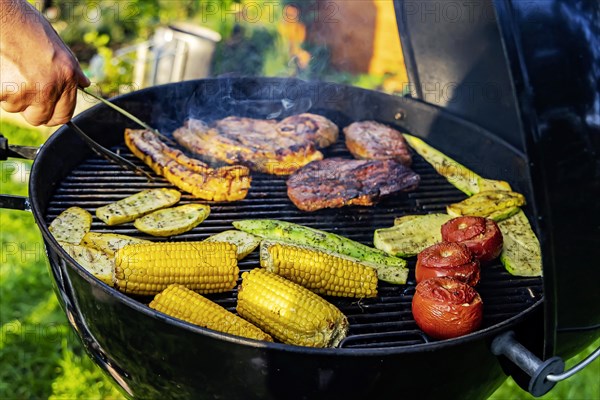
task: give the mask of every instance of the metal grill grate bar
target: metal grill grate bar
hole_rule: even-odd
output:
[[[393,225],[394,218],[406,214],[444,212],[446,205],[464,199],[465,195],[453,187],[419,156],[414,156],[413,170],[421,175],[421,184],[417,191],[393,196],[383,200],[375,207],[351,207],[307,213],[297,210],[287,198],[285,178],[253,173],[252,187],[246,199],[240,202],[213,204],[210,217],[194,230],[175,238],[182,241],[202,240],[211,235],[232,228],[231,221],[249,218],[266,218],[281,219],[340,234],[372,246],[372,236],[375,229]],[[341,346],[352,348],[388,348],[426,343],[430,340],[419,330],[412,317],[411,304],[414,288],[414,259],[408,262],[411,270],[408,285],[396,286],[380,282],[379,295],[376,299],[345,299],[327,298],[346,314],[350,322],[350,333]],[[96,157],[87,160],[70,173],[56,189],[46,213],[48,223],[65,209],[72,206],[79,206],[93,213],[98,207],[148,188],[172,187],[163,177],[151,182]],[[542,282],[540,278],[519,278],[509,275],[500,264],[496,263],[482,268],[482,280],[478,288],[484,302],[484,327],[492,326],[518,314],[539,300],[542,295]],[[150,238],[136,230],[131,223],[119,226],[109,227],[95,219],[91,229],[100,232],[112,232],[145,238]],[[235,311],[237,290],[228,293],[210,296],[215,301],[231,311]],[[327,152],[326,156],[351,157],[341,141]],[[259,266],[256,252],[240,263],[242,272]],[[141,167],[142,163],[121,146],[112,149]],[[182,204],[194,201],[189,195],[183,194]],[[149,302],[148,298],[139,298],[143,302]]]

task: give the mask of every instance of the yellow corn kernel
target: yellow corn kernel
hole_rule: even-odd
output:
[[[348,321],[344,314],[336,307],[314,293],[305,288],[262,268],[257,268],[242,274],[242,282],[239,288],[237,310],[238,314],[284,343],[301,346],[320,347],[336,347],[346,336],[348,329]]]
[[[205,328],[258,340],[273,341],[272,337],[264,332],[259,328],[247,321],[228,311],[219,305],[197,293],[178,284],[172,284],[156,296],[149,305],[152,308],[171,316]]]
[[[235,246],[229,243],[219,242],[155,242],[157,243],[128,245],[117,251],[115,259],[115,286],[124,293],[142,295],[155,295],[171,284],[177,283],[200,293],[215,293],[229,291],[235,287],[239,273],[237,262]]]
[[[319,294],[332,296],[362,298],[369,297],[376,297],[378,280],[376,269],[345,258],[314,249],[275,242],[262,241],[260,252],[260,260],[261,266],[314,292]]]

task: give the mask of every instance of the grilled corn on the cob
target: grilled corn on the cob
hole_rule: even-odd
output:
[[[144,295],[155,295],[171,284],[178,283],[200,293],[215,293],[229,291],[235,286],[239,272],[237,263],[235,246],[229,243],[187,242],[155,242],[157,243],[128,245],[117,251],[115,261],[115,282],[118,289],[125,293]]]
[[[348,320],[339,309],[314,293],[280,276],[261,268],[257,268],[242,274],[242,283],[239,288],[237,310],[238,314],[256,325],[277,339],[285,343],[294,345],[316,347],[336,347],[346,336],[348,329]]]
[[[381,250],[373,248],[339,235],[301,225],[279,220],[261,219],[233,221],[233,225],[238,229],[255,235],[265,239],[290,243],[295,245],[306,246],[333,253],[339,254],[356,260],[369,265],[376,269],[380,280],[395,284],[406,284],[408,273],[407,262],[400,258],[389,255]]]
[[[172,284],[160,293],[156,295],[153,301],[148,305],[153,309],[182,320],[207,328],[231,334],[259,340],[273,341],[272,337],[264,332],[259,328],[247,321],[228,311],[224,308],[201,295],[179,284]]]
[[[302,286],[318,294],[333,296],[362,298],[376,296],[378,279],[376,269],[345,258],[314,249],[276,242],[262,241],[260,251],[260,260],[261,266]]]

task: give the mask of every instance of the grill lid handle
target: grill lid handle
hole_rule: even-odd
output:
[[[583,360],[570,369],[564,372],[564,361],[559,357],[553,357],[545,361],[541,360],[516,340],[513,330],[502,334],[495,338],[491,345],[492,353],[497,356],[503,355],[519,367],[531,377],[528,387],[528,390],[533,396],[538,397],[545,394],[554,387],[556,383],[574,375],[600,356],[600,347]]]
[[[9,145],[7,138],[0,134],[0,161],[4,161],[9,158],[13,158],[33,160],[39,151],[39,147],[27,146]],[[0,209],[9,209],[27,211],[31,211],[31,208],[28,197],[0,194]]]
[[[566,379],[572,376],[584,368],[591,363],[600,356],[600,347],[595,350],[583,360],[570,369],[562,373],[557,375],[551,374],[547,376],[547,380],[554,382],[558,382]]]
[[[519,367],[531,377],[528,387],[528,390],[533,396],[538,397],[544,395],[554,387],[557,382],[546,379],[551,374],[561,374],[564,370],[564,361],[559,357],[553,357],[545,361],[541,360],[515,339],[515,335],[513,331],[509,331],[500,335],[494,339],[491,345],[492,353],[497,356],[503,355]]]
[[[4,161],[10,158],[17,158],[24,159],[33,160],[39,151],[39,147],[13,145],[9,145],[7,138],[0,134],[0,161]]]
[[[0,194],[0,209],[8,209],[26,211],[31,211],[31,205],[28,198],[29,197]]]

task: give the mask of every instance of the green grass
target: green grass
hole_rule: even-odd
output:
[[[41,236],[30,213],[20,211],[0,210],[0,367],[0,399],[22,399],[41,398],[68,399],[92,399],[123,398],[119,393],[84,353],[79,341],[72,330],[53,292]],[[27,195],[27,183],[31,162],[11,160],[0,163],[0,193],[19,195]],[[36,130],[25,129],[2,123],[0,130],[13,144],[40,145],[45,138]]]
[[[63,399],[122,399],[121,395],[85,354],[77,338],[70,327],[53,293],[41,236],[30,214],[18,211],[0,210],[0,241],[1,245],[0,276],[0,399],[21,399],[42,398]],[[595,400],[600,399],[600,359],[596,361],[581,373],[565,382],[559,383],[556,388],[541,399],[552,399]],[[0,163],[0,193],[26,195],[30,163],[10,160]],[[0,130],[13,144],[34,145],[41,144],[45,138],[37,131],[1,123]],[[531,399],[530,395],[520,390],[510,378],[490,398],[496,400]],[[569,361],[568,365],[588,354],[600,344],[599,340],[580,355]]]

